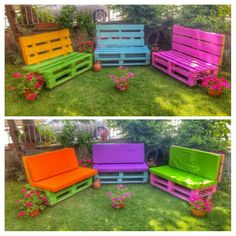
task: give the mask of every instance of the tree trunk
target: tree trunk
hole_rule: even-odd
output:
[[[16,150],[16,152],[20,160],[21,160],[22,157],[25,153],[25,149],[22,148],[19,141],[19,135],[20,133],[16,125],[14,120],[7,120],[7,121],[9,128],[9,132],[13,142],[14,146]],[[22,166],[22,161],[21,164]]]
[[[5,14],[7,17],[10,27],[11,30],[14,36],[15,40],[18,50],[18,51],[21,56],[21,52],[18,40],[18,37],[23,35],[23,32],[19,24],[17,23],[15,11],[13,5],[5,5]]]

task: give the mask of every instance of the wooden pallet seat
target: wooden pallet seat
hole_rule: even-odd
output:
[[[98,171],[98,177],[102,183],[143,183],[147,182],[148,176],[148,167],[144,160],[144,144],[135,144],[123,143],[111,144],[105,143],[107,144],[93,144],[93,158],[94,164],[93,168]]]
[[[92,67],[92,54],[87,53],[83,53],[73,52],[72,43],[70,38],[70,34],[68,29],[64,29],[51,32],[43,33],[32,35],[19,37],[19,40],[22,53],[26,66],[23,67],[25,70],[35,72],[40,74],[44,77],[46,84],[47,88],[52,88],[88,70]]]
[[[168,51],[164,51],[152,53],[152,65],[157,68],[167,73],[173,77],[190,86],[196,85],[197,81],[205,77],[211,75],[218,75],[219,69],[222,62],[224,47],[225,36],[221,34],[212,33],[180,26],[174,24],[172,34],[172,49]]]
[[[150,168],[151,177],[149,182],[153,185],[170,193],[183,199],[188,200],[192,196],[207,196],[209,197],[216,192],[217,188],[217,183],[220,181],[224,159],[222,154],[217,154],[198,150],[181,147],[177,146],[171,146],[170,151],[169,163],[168,166],[163,166]]]
[[[73,148],[65,148],[59,150],[48,152],[43,153],[31,156],[27,156],[23,157],[23,162],[28,182],[33,186],[45,192],[48,198],[50,205],[52,205],[81,190],[85,188],[85,187],[89,187],[92,183],[91,179],[97,172],[93,169],[81,167],[78,164],[77,158]]]
[[[97,47],[95,51],[95,61],[101,61],[103,66],[109,66],[132,65],[145,65],[150,64],[150,51],[146,45],[144,45],[144,25],[137,25],[96,25],[97,39]]]

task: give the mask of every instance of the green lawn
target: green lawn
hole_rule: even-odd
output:
[[[25,185],[8,181],[5,187],[5,230],[8,231],[97,231],[176,231],[227,231],[231,230],[231,211],[230,194],[219,191],[215,194],[213,199],[215,203],[213,211],[204,218],[197,218],[191,215],[188,203],[175,197],[148,184],[137,184],[129,185],[129,190],[134,193],[134,197],[126,205],[124,209],[113,209],[109,200],[106,196],[107,192],[113,190],[117,186],[111,185],[103,185],[101,189],[97,190],[90,188],[84,190],[52,207],[48,207],[41,215],[35,218],[27,219],[17,218],[17,210],[14,206],[15,202],[21,195],[21,188]]]
[[[230,116],[231,106],[231,96],[230,91],[226,91],[221,97],[217,98],[208,96],[205,90],[199,87],[191,88],[163,73],[149,66],[130,67],[130,71],[134,72],[136,76],[130,83],[129,91],[124,92],[120,92],[114,89],[111,79],[108,76],[116,72],[118,69],[113,67],[105,68],[100,72],[96,73],[91,70],[80,75],[76,78],[70,80],[56,87],[51,90],[45,89],[40,93],[40,97],[34,102],[25,101],[16,91],[7,91],[10,84],[9,79],[14,71],[21,71],[21,69],[8,64],[6,67],[6,84],[5,103],[5,115],[10,116]]]

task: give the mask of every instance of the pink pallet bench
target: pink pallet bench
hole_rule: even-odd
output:
[[[174,24],[172,34],[172,50],[166,51],[156,52],[152,53],[152,65],[157,68],[163,71],[182,82],[190,86],[195,86],[198,80],[206,76],[211,75],[218,75],[220,64],[221,66],[224,48],[225,36],[222,34],[218,34],[185,27]]]
[[[144,144],[122,143],[106,143],[102,144],[93,144],[93,160],[94,164],[93,168],[99,173],[96,177],[100,179],[102,183],[143,183],[147,182],[148,178],[148,166],[144,161],[145,157],[144,152]]]

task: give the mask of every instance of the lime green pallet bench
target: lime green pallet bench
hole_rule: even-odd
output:
[[[23,67],[25,70],[35,72],[40,74],[44,77],[46,84],[47,88],[52,88],[88,70],[92,68],[93,59],[92,54],[82,53],[73,52],[66,55],[47,60],[38,64],[26,66]]]
[[[47,191],[43,190],[45,193],[50,206],[54,205],[63,200],[86,188],[92,185],[92,177],[89,178],[79,183],[73,185],[60,191],[56,192]]]
[[[35,72],[43,75],[48,88],[52,88],[70,79],[91,68],[93,63],[93,59],[92,54],[87,54],[83,53],[73,52],[72,43],[69,30],[67,29],[64,29],[55,31],[24,36],[19,37],[19,41],[22,54],[24,61],[26,65],[24,69],[31,72]]]

